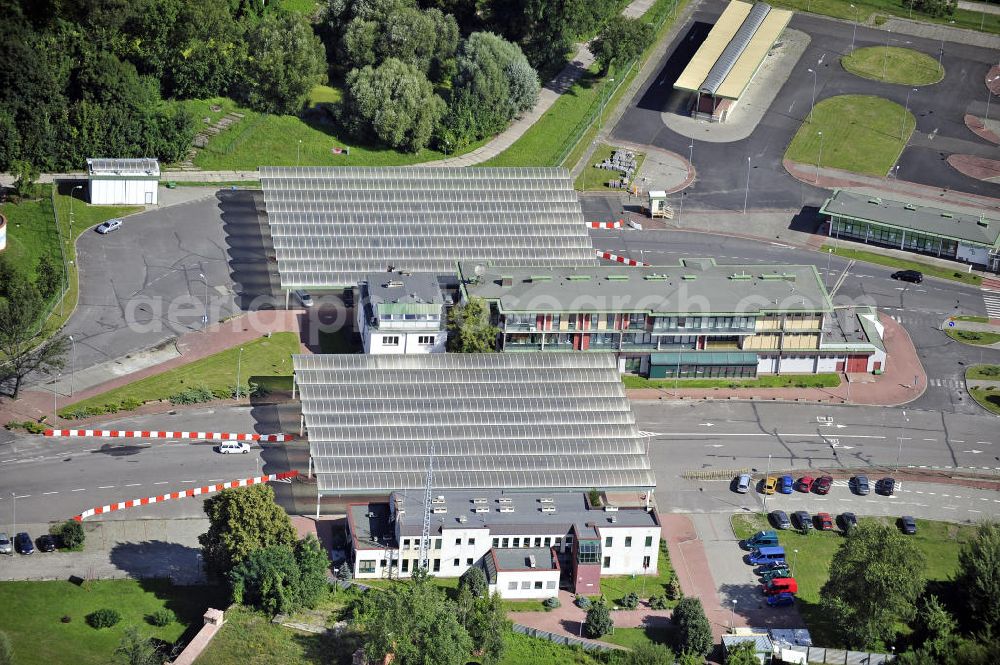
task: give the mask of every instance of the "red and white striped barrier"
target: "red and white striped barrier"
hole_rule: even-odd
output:
[[[49,437],[85,437],[108,438],[137,438],[160,439],[200,439],[218,441],[256,441],[268,443],[284,443],[292,440],[294,435],[286,434],[229,433],[221,432],[152,431],[128,430],[59,429],[46,429],[43,435]]]
[[[621,228],[624,224],[624,220],[617,220],[619,221],[607,222],[588,222],[589,228],[600,229],[617,229]]]
[[[612,253],[599,250],[595,250],[596,255],[601,258],[634,267],[648,267],[650,264],[620,256]]]
[[[186,498],[215,492],[231,488],[243,487],[272,481],[288,479],[297,476],[299,471],[292,471],[238,480],[151,497],[130,500],[97,507],[87,510],[72,518],[79,522],[92,516],[125,509],[165,502],[165,501]]]

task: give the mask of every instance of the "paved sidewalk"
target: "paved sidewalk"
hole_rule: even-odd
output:
[[[86,538],[83,552],[36,553],[27,556],[17,555],[0,562],[0,580],[66,580],[72,576],[83,579],[107,579],[168,577],[178,584],[197,584],[204,581],[198,536],[208,529],[208,520],[203,518],[188,519],[162,519],[98,521],[85,523]],[[26,531],[34,538],[48,532],[49,524],[17,524],[17,531]]]
[[[249,313],[212,326],[205,330],[187,333],[174,343],[179,354],[165,362],[149,366],[132,373],[111,378],[81,390],[78,384],[71,401],[75,402],[92,397],[149,376],[175,368],[243,343],[249,342],[271,332],[289,331],[299,333],[299,312],[292,310],[269,310]],[[0,403],[0,424],[13,420],[37,420],[44,416],[49,424],[63,424],[62,420],[52,423],[53,396],[51,390],[23,390],[17,402],[5,399]],[[64,380],[53,386],[62,406],[70,402],[68,386]],[[79,425],[87,421],[70,421]],[[141,408],[136,414],[146,413]],[[303,344],[303,352],[309,352]]]
[[[850,376],[836,388],[709,388],[703,389],[683,388],[684,380],[677,381],[678,387],[627,389],[626,394],[633,400],[750,400],[789,402],[806,402],[894,406],[911,402],[922,395],[927,385],[927,377],[908,334],[900,324],[881,312],[879,319],[885,328],[884,339],[888,357],[886,372],[880,376],[868,375]]]
[[[928,23],[895,17],[887,17],[886,21],[879,27],[878,32],[890,31],[894,34],[902,34],[929,39],[975,46],[995,50],[1000,50],[1000,35],[932,23]],[[944,51],[945,57],[949,53],[946,45]]]

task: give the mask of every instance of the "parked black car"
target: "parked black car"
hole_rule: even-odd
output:
[[[838,522],[842,531],[847,532],[854,527],[857,526],[857,519],[855,514],[851,512],[845,512],[838,516]]]
[[[911,516],[902,516],[899,521],[899,525],[903,533],[907,535],[915,535],[917,530],[915,519]]]
[[[22,555],[29,555],[33,553],[35,549],[29,534],[25,532],[21,532],[16,535],[14,540],[15,544],[15,550]]]
[[[922,283],[923,276],[921,272],[914,270],[902,270],[893,273],[891,277],[896,280],[904,281],[914,283]]]
[[[890,496],[894,494],[895,482],[894,478],[890,477],[885,477],[876,482],[875,489],[876,494],[880,494],[886,496]]]
[[[42,552],[53,552],[56,548],[56,543],[53,536],[46,534],[39,537],[36,542],[37,549]]]
[[[788,516],[784,511],[778,510],[770,512],[771,522],[775,528],[784,530],[791,528],[791,523]]]
[[[813,527],[812,519],[809,513],[803,510],[793,512],[792,517],[792,521],[798,529],[804,532],[812,529]]]
[[[868,495],[870,492],[870,487],[868,478],[864,475],[857,475],[850,479],[850,485],[856,494],[861,495]]]

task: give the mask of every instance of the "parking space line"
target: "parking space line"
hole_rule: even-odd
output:
[[[123,487],[132,487],[141,486],[141,484],[139,483],[134,483],[132,484],[127,484]]]
[[[98,489],[106,489],[113,488],[116,486],[99,486]]]
[[[71,492],[75,492],[86,491],[86,489],[84,488],[79,488],[71,490]]]
[[[43,495],[50,495],[57,494],[60,492],[56,491],[51,491],[49,492],[44,492]]]

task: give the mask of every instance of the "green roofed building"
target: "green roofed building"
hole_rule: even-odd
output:
[[[492,322],[501,329],[500,350],[507,352],[544,351],[611,351],[617,356],[620,371],[656,378],[746,378],[775,373],[870,372],[885,369],[886,355],[882,340],[883,328],[873,307],[834,307],[818,272],[812,265],[716,265],[713,259],[684,259],[679,265],[632,268],[614,266],[538,269],[500,267],[463,263],[458,267],[462,298],[479,297],[490,303]]]
[[[970,211],[963,212],[924,204],[920,199],[890,199],[837,189],[820,209],[820,213],[829,219],[829,236],[959,261],[996,271],[1000,268],[1000,220]]]

